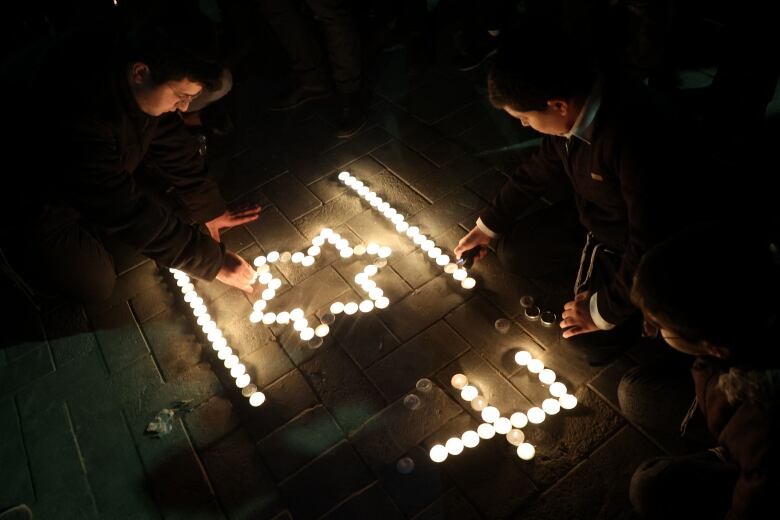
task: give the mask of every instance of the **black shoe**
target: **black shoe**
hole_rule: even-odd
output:
[[[456,68],[462,72],[467,72],[476,69],[497,52],[498,45],[497,39],[485,31],[469,37],[463,32],[459,33],[456,37],[456,49],[458,49],[459,53],[456,59]]]
[[[282,95],[271,103],[268,110],[275,111],[282,111],[291,110],[311,101],[327,98],[331,95],[331,91],[328,87],[322,86],[313,87],[305,86],[299,86],[293,90]]]
[[[362,97],[360,93],[344,95],[342,99],[342,105],[339,117],[336,137],[344,139],[348,138],[358,133],[366,125],[366,113]]]

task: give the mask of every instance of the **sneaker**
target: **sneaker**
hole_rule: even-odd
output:
[[[331,95],[330,88],[323,86],[312,87],[306,86],[299,86],[293,90],[282,95],[271,103],[268,110],[277,111],[284,111],[291,110],[311,101],[327,98]]]
[[[462,32],[456,35],[456,47],[459,51],[456,61],[456,68],[462,72],[467,72],[476,69],[497,52],[498,48],[497,38],[491,35],[485,31],[471,37]]]
[[[359,93],[343,95],[341,110],[338,122],[338,128],[336,133],[336,137],[343,139],[351,137],[357,133],[365,126],[367,118],[365,109],[361,94]]]

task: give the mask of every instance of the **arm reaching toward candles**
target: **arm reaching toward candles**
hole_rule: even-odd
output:
[[[255,272],[248,262],[236,254],[231,252],[226,252],[223,259],[223,263],[216,277],[220,282],[237,288],[248,293],[252,293],[252,287],[255,277]]]

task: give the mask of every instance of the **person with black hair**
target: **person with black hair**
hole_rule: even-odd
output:
[[[700,413],[710,434],[708,449],[690,455],[657,457],[641,464],[632,477],[629,494],[634,508],[646,518],[764,518],[774,505],[779,488],[778,409],[780,402],[780,353],[777,348],[780,282],[780,260],[777,246],[766,239],[746,235],[745,230],[730,230],[721,225],[692,228],[651,249],[638,264],[631,296],[644,314],[645,334],[662,338],[672,349],[696,357],[689,374],[679,374],[689,382],[693,380],[689,393],[673,393],[681,387],[661,367],[639,366],[624,374],[617,391],[621,409],[628,419],[644,428],[667,431],[669,410],[681,410],[694,397],[690,412],[676,417],[683,433],[694,414]]]
[[[476,226],[460,240],[455,252],[458,259],[465,251],[480,248],[479,259],[486,254],[486,247],[498,236],[497,254],[505,267],[531,279],[565,271],[572,279],[580,258],[573,299],[564,305],[561,324],[564,339],[590,332],[611,330],[637,313],[628,296],[632,277],[642,253],[678,224],[675,198],[683,193],[682,177],[676,174],[681,163],[663,110],[644,88],[600,75],[586,45],[551,31],[543,34],[529,30],[513,36],[499,49],[487,79],[491,104],[544,135],[540,148],[517,168],[476,222]],[[568,198],[529,215],[523,215],[548,189],[570,184],[574,193],[574,205]]]
[[[248,292],[256,274],[249,264],[220,243],[220,230],[257,219],[261,208],[254,206],[238,212],[228,210],[216,184],[207,175],[197,141],[186,129],[175,111],[182,111],[207,88],[217,90],[223,68],[215,59],[213,30],[209,22],[179,13],[178,18],[126,33],[122,31],[78,32],[59,39],[41,53],[36,69],[3,82],[8,98],[17,101],[9,108],[9,119],[18,129],[4,143],[5,156],[24,156],[23,169],[16,174],[20,190],[5,190],[3,209],[7,212],[5,220],[14,224],[3,229],[3,250],[11,265],[37,293],[61,293],[80,302],[97,302],[110,297],[116,280],[113,258],[104,245],[104,237],[112,237],[156,261],[160,266],[177,268],[205,280],[215,279]]]

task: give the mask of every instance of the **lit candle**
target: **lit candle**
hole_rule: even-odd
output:
[[[463,280],[462,279],[461,286],[465,289],[471,289],[475,287],[476,283],[475,279],[470,277],[468,277]]]
[[[495,429],[491,424],[483,423],[477,428],[477,432],[480,437],[485,440],[493,438],[495,434]]]
[[[542,406],[543,411],[548,415],[553,415],[557,414],[560,410],[561,406],[558,400],[552,398],[548,398],[543,401]]]
[[[500,417],[494,422],[494,426],[496,433],[504,435],[508,433],[512,429],[512,425],[509,419],[505,417]]]
[[[492,423],[497,420],[500,416],[499,410],[495,407],[491,406],[487,406],[481,411],[481,416],[484,421],[488,423]]]
[[[455,437],[448,439],[445,445],[448,453],[452,455],[458,455],[463,452],[464,446],[463,441],[459,438]]]
[[[550,368],[544,368],[539,374],[539,378],[542,383],[550,385],[554,382],[556,378],[556,374]]]
[[[523,443],[525,439],[525,435],[521,430],[517,429],[512,429],[506,434],[506,438],[509,443],[515,446],[518,446]]]
[[[478,394],[478,389],[471,385],[465,385],[461,390],[461,398],[466,401],[470,401],[475,398]]]
[[[510,420],[514,428],[520,429],[525,427],[528,423],[528,419],[526,415],[522,412],[515,412],[510,416]]]
[[[549,388],[549,392],[552,396],[556,397],[560,397],[568,392],[567,391],[566,385],[560,382],[556,382],[551,384]]]
[[[521,443],[517,449],[517,453],[518,457],[522,459],[527,461],[533,459],[535,453],[535,449],[531,444],[527,443]]]
[[[472,430],[468,430],[462,434],[461,438],[463,445],[467,448],[473,448],[477,446],[480,442],[480,438],[478,433]]]
[[[464,388],[468,383],[468,377],[461,373],[456,373],[458,374],[453,375],[451,379],[451,385],[456,389],[460,390]]]
[[[447,459],[448,454],[448,450],[442,444],[437,444],[432,447],[429,453],[430,457],[433,462],[440,463]]]
[[[257,391],[250,396],[249,401],[251,406],[256,407],[260,406],[265,400],[265,395],[261,392]]]
[[[537,407],[533,407],[528,410],[527,415],[528,421],[533,424],[539,424],[544,421],[545,417],[545,412],[541,409]]]
[[[539,373],[544,369],[544,365],[542,361],[537,359],[532,359],[532,360],[528,362],[527,369],[528,367],[529,372],[534,373]]]
[[[576,406],[577,402],[577,398],[571,394],[565,394],[561,396],[560,395],[559,400],[561,408],[566,409],[572,409]]]
[[[488,403],[487,399],[483,396],[479,395],[472,400],[471,401],[471,406],[473,410],[480,412],[486,407]]]

